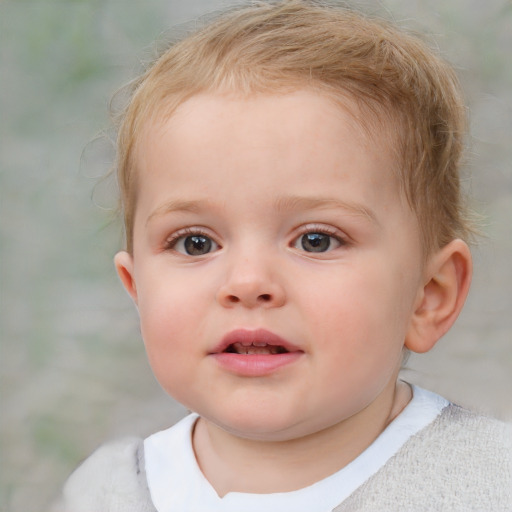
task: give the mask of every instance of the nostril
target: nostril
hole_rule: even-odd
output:
[[[251,308],[256,307],[277,307],[281,306],[284,300],[284,295],[281,293],[273,293],[271,289],[269,293],[257,293],[257,290],[241,290],[240,293],[235,293],[239,290],[230,290],[231,294],[225,290],[221,290],[217,296],[216,300],[225,307],[233,307],[241,305]]]

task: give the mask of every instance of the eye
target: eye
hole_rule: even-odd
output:
[[[329,233],[318,231],[303,233],[295,242],[294,246],[296,249],[300,249],[310,253],[323,253],[340,247],[344,242],[334,235]]]
[[[219,245],[209,236],[200,232],[190,232],[190,234],[184,234],[178,233],[166,243],[166,249],[171,249],[179,253],[191,256],[202,256],[219,249]]]

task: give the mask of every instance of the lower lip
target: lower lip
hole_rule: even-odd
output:
[[[255,377],[268,375],[280,369],[297,361],[304,353],[297,350],[297,352],[289,352],[281,354],[252,354],[252,355],[232,353],[217,353],[212,355],[220,366],[224,369],[238,375],[250,377]]]

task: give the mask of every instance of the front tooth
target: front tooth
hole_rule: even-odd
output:
[[[258,341],[254,341],[252,344],[253,346],[258,347],[262,347],[267,346],[267,344],[266,342]]]
[[[241,342],[237,342],[232,345],[233,351],[239,354],[249,355],[262,354],[279,354],[279,347],[260,342],[256,342],[252,344],[242,344]]]
[[[247,353],[247,349],[252,345],[248,344],[244,344],[240,342],[237,342],[232,344],[233,350],[238,353]]]

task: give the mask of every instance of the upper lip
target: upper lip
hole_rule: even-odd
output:
[[[249,345],[254,344],[261,346],[267,345],[279,347],[283,347],[288,352],[295,352],[302,351],[300,348],[279,336],[265,329],[236,329],[226,334],[219,343],[215,346],[211,352],[212,354],[221,353],[227,350],[229,346],[235,343],[240,343]]]

